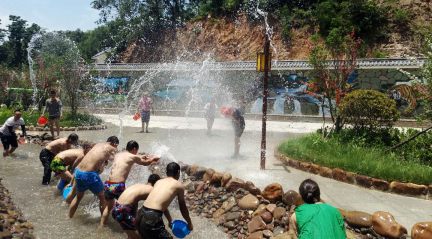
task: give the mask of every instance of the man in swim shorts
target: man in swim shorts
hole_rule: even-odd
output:
[[[78,135],[77,135],[73,133],[68,136],[68,138],[62,138],[55,140],[51,142],[41,151],[40,156],[40,160],[44,168],[44,174],[42,182],[43,185],[49,185],[49,184],[51,180],[52,169],[51,168],[51,164],[56,155],[63,151],[70,149],[71,149],[72,146],[77,144],[78,140]]]
[[[76,167],[82,160],[86,154],[90,151],[92,146],[95,145],[85,144],[82,149],[71,149],[61,152],[55,156],[53,160],[50,165],[53,172],[54,172],[67,182],[70,182],[73,177],[72,173]]]
[[[188,224],[188,230],[193,231],[193,225],[189,215],[189,212],[185,202],[184,193],[184,187],[178,180],[180,177],[180,167],[177,163],[173,162],[168,164],[166,170],[167,178],[157,181],[149,195],[144,203],[143,207],[141,207],[137,213],[135,225],[142,239],[143,238],[160,238],[173,239],[172,235],[166,230],[162,217],[162,215],[168,208],[173,199],[177,196],[181,214]]]
[[[159,175],[155,174],[151,174],[149,178],[147,184],[136,184],[132,186],[125,190],[119,198],[117,203],[112,211],[112,217],[117,220],[120,225],[129,238],[134,239],[139,239],[141,238],[135,226],[135,220],[136,214],[138,207],[138,202],[142,200],[146,200],[148,196],[156,182],[160,179]],[[172,225],[172,219],[167,209],[165,215],[170,225]]]
[[[71,204],[69,208],[69,218],[72,218],[80,202],[84,196],[86,190],[90,190],[93,194],[97,196],[99,200],[99,207],[101,215],[102,215],[105,206],[105,202],[103,190],[103,184],[101,179],[99,175],[103,172],[105,164],[108,160],[113,160],[116,152],[119,141],[116,136],[112,136],[107,139],[107,142],[103,143],[98,143],[86,154],[81,162],[78,166],[74,177],[76,186],[77,193]]]
[[[115,202],[114,199],[118,199],[123,192],[126,188],[125,183],[132,167],[135,163],[141,165],[147,166],[158,161],[160,157],[158,156],[151,156],[147,155],[141,156],[136,155],[138,152],[139,146],[137,142],[132,140],[133,141],[129,141],[126,147],[126,151],[116,154],[111,170],[111,172],[107,180],[104,184],[104,193],[106,204],[106,206],[101,219],[101,226],[104,226],[113,207]]]

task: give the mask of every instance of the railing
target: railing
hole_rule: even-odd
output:
[[[211,71],[224,71],[231,70],[254,71],[256,68],[256,62],[204,62],[202,63],[193,62],[189,63],[139,63],[121,64],[117,63],[111,64],[94,64],[95,69],[99,71],[187,71],[204,69]],[[409,69],[415,69],[424,63],[425,58],[410,59],[396,58],[388,58],[384,59],[358,59],[358,67],[361,69],[394,69],[398,68]],[[295,60],[291,61],[272,61],[272,70],[312,70],[313,68],[309,65],[307,60]],[[331,69],[334,65],[334,61],[329,61],[329,66]]]

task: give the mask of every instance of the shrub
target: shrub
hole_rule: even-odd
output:
[[[397,24],[402,25],[406,24],[410,19],[412,15],[411,16],[411,12],[406,10],[400,9],[399,9],[394,12],[394,17]]]
[[[344,118],[346,122],[353,125],[354,129],[362,131],[366,131],[370,132],[378,128],[392,127],[395,121],[396,121],[400,118],[400,114],[396,107],[396,102],[388,98],[385,94],[372,90],[357,90],[346,95],[338,106],[338,110],[342,118]]]
[[[373,57],[376,58],[385,58],[390,54],[380,51],[381,50],[376,50],[374,53]]]

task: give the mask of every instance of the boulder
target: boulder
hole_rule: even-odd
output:
[[[225,173],[222,178],[221,181],[221,186],[223,186],[227,185],[228,182],[232,179],[232,175],[229,173]]]
[[[266,210],[266,205],[264,204],[260,204],[256,210],[255,211],[254,213],[253,211],[252,217],[258,216]]]
[[[347,223],[351,226],[357,228],[370,228],[372,225],[372,215],[364,212],[356,211],[346,211],[344,216]]]
[[[252,182],[248,181],[246,181],[244,188],[252,194],[256,196],[261,194],[261,190],[259,188],[255,187],[255,186]]]
[[[247,225],[249,233],[253,233],[257,231],[262,230],[266,228],[266,224],[261,217],[262,216],[256,216],[252,218],[252,219]]]
[[[223,175],[222,173],[215,172],[212,176],[210,183],[218,186],[219,184],[220,186],[221,182]]]
[[[267,224],[271,223],[273,221],[273,217],[271,213],[266,210],[263,212],[262,212],[260,216],[262,217],[263,221]]]
[[[205,174],[207,169],[204,167],[199,167],[195,172],[195,173],[191,175],[195,176],[196,179],[199,180],[203,179],[204,174]],[[204,182],[206,182],[205,180]]]
[[[281,218],[286,214],[287,210],[285,208],[281,207],[277,207],[274,211],[273,216],[276,221],[280,221]]]
[[[402,194],[415,195],[419,195],[426,194],[428,189],[428,187],[424,185],[419,185],[411,183],[402,183],[393,181],[390,185],[391,190],[396,193]]]
[[[301,162],[299,165],[299,169],[306,172],[309,172],[309,170],[311,166],[311,164],[306,162]]]
[[[356,179],[357,184],[361,186],[366,187],[368,188],[372,186],[372,178],[367,176],[361,175],[356,175],[355,179]]]
[[[333,170],[332,168],[333,178],[339,181],[346,181],[347,176],[345,171],[342,169],[338,168],[334,168]]]
[[[178,163],[181,169],[181,172],[186,172],[189,167],[189,165],[184,163],[180,161]]]
[[[287,208],[291,208],[292,205],[294,205],[297,207],[303,204],[303,200],[302,200],[300,195],[296,192],[292,190],[290,190],[284,194],[282,198],[282,201],[289,207]]]
[[[382,191],[387,191],[389,189],[390,183],[388,181],[377,179],[372,179],[372,183],[375,188]]]
[[[320,166],[316,164],[312,164],[311,163],[309,172],[313,174],[318,174],[319,172]]]
[[[262,231],[258,231],[258,232],[253,233],[248,236],[247,239],[262,239],[264,238],[263,233]]]
[[[244,181],[238,178],[232,178],[226,185],[227,191],[231,191],[231,192],[235,191],[240,188],[244,188],[245,183],[244,182]]]
[[[261,194],[262,197],[266,199],[273,203],[277,202],[282,200],[283,190],[282,186],[276,182],[265,187],[264,191]]]
[[[194,164],[195,165],[191,165],[189,168],[189,170],[188,174],[192,176],[194,175],[196,171],[199,167],[198,165]]]
[[[325,177],[329,178],[333,178],[333,174],[331,169],[327,167],[320,167],[319,171],[319,175]]]
[[[273,213],[277,206],[275,205],[277,204],[268,204],[266,207],[266,208],[269,212],[273,214]]]
[[[432,222],[418,222],[420,223],[416,223],[412,228],[411,233],[411,238],[414,239],[428,239],[432,238]]]
[[[254,210],[259,206],[259,202],[258,198],[251,194],[248,194],[241,199],[238,204],[241,209],[244,210]]]
[[[385,237],[398,238],[407,233],[407,229],[395,221],[393,216],[390,213],[381,211],[378,211],[373,214],[372,219],[373,230],[380,235]]]
[[[205,172],[205,173],[203,177],[203,182],[210,182],[214,173],[215,173],[215,170],[211,169],[212,168],[208,168]]]

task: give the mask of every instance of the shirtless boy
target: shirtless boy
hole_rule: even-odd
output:
[[[51,178],[52,169],[51,168],[51,164],[55,156],[61,152],[66,150],[71,149],[72,146],[77,144],[78,140],[78,136],[77,135],[73,133],[68,136],[68,138],[62,138],[55,140],[51,142],[41,151],[40,156],[40,160],[44,168],[44,174],[42,184],[45,185],[49,185]]]
[[[73,176],[71,172],[73,172],[77,165],[81,162],[84,157],[91,149],[92,145],[88,144],[85,144],[82,149],[71,149],[61,152],[55,156],[53,160],[50,165],[52,170],[53,171],[63,179],[68,182],[71,182]],[[66,168],[69,167],[68,169]]]
[[[177,195],[180,208],[181,214],[188,224],[188,230],[192,231],[193,227],[185,201],[184,194],[184,187],[178,180],[180,177],[180,167],[177,163],[173,162],[167,165],[167,178],[159,180],[154,186],[143,206],[137,213],[135,225],[139,233],[142,238],[160,238],[173,239],[172,235],[166,230],[163,222],[162,215],[168,208],[170,204]]]
[[[110,213],[114,206],[114,199],[118,199],[121,194],[125,191],[125,183],[132,167],[135,163],[141,165],[147,166],[158,161],[160,157],[158,156],[151,156],[147,155],[141,156],[137,156],[139,146],[137,142],[132,140],[128,142],[126,147],[126,151],[116,154],[110,174],[107,180],[104,184],[104,194],[107,205],[103,213],[101,220],[101,226],[104,226],[107,220]]]
[[[130,239],[139,239],[141,238],[137,231],[136,232],[135,221],[136,214],[138,207],[138,202],[142,200],[146,200],[148,196],[156,182],[160,179],[159,175],[155,174],[151,174],[148,180],[148,184],[136,184],[130,187],[122,193],[117,202],[112,212],[113,218],[118,221],[120,225],[123,229]],[[170,225],[172,224],[172,219],[169,213],[169,210],[165,210],[165,215],[168,220]]]
[[[86,154],[81,162],[78,166],[75,175],[75,182],[77,191],[76,196],[73,200],[69,208],[69,217],[72,218],[79,204],[83,197],[86,190],[90,190],[93,194],[97,196],[100,202],[99,207],[101,214],[102,215],[105,204],[104,194],[103,193],[103,184],[100,178],[99,174],[103,172],[104,167],[106,160],[113,160],[116,152],[119,141],[116,136],[112,136],[107,139],[107,142],[103,143],[98,143]]]

